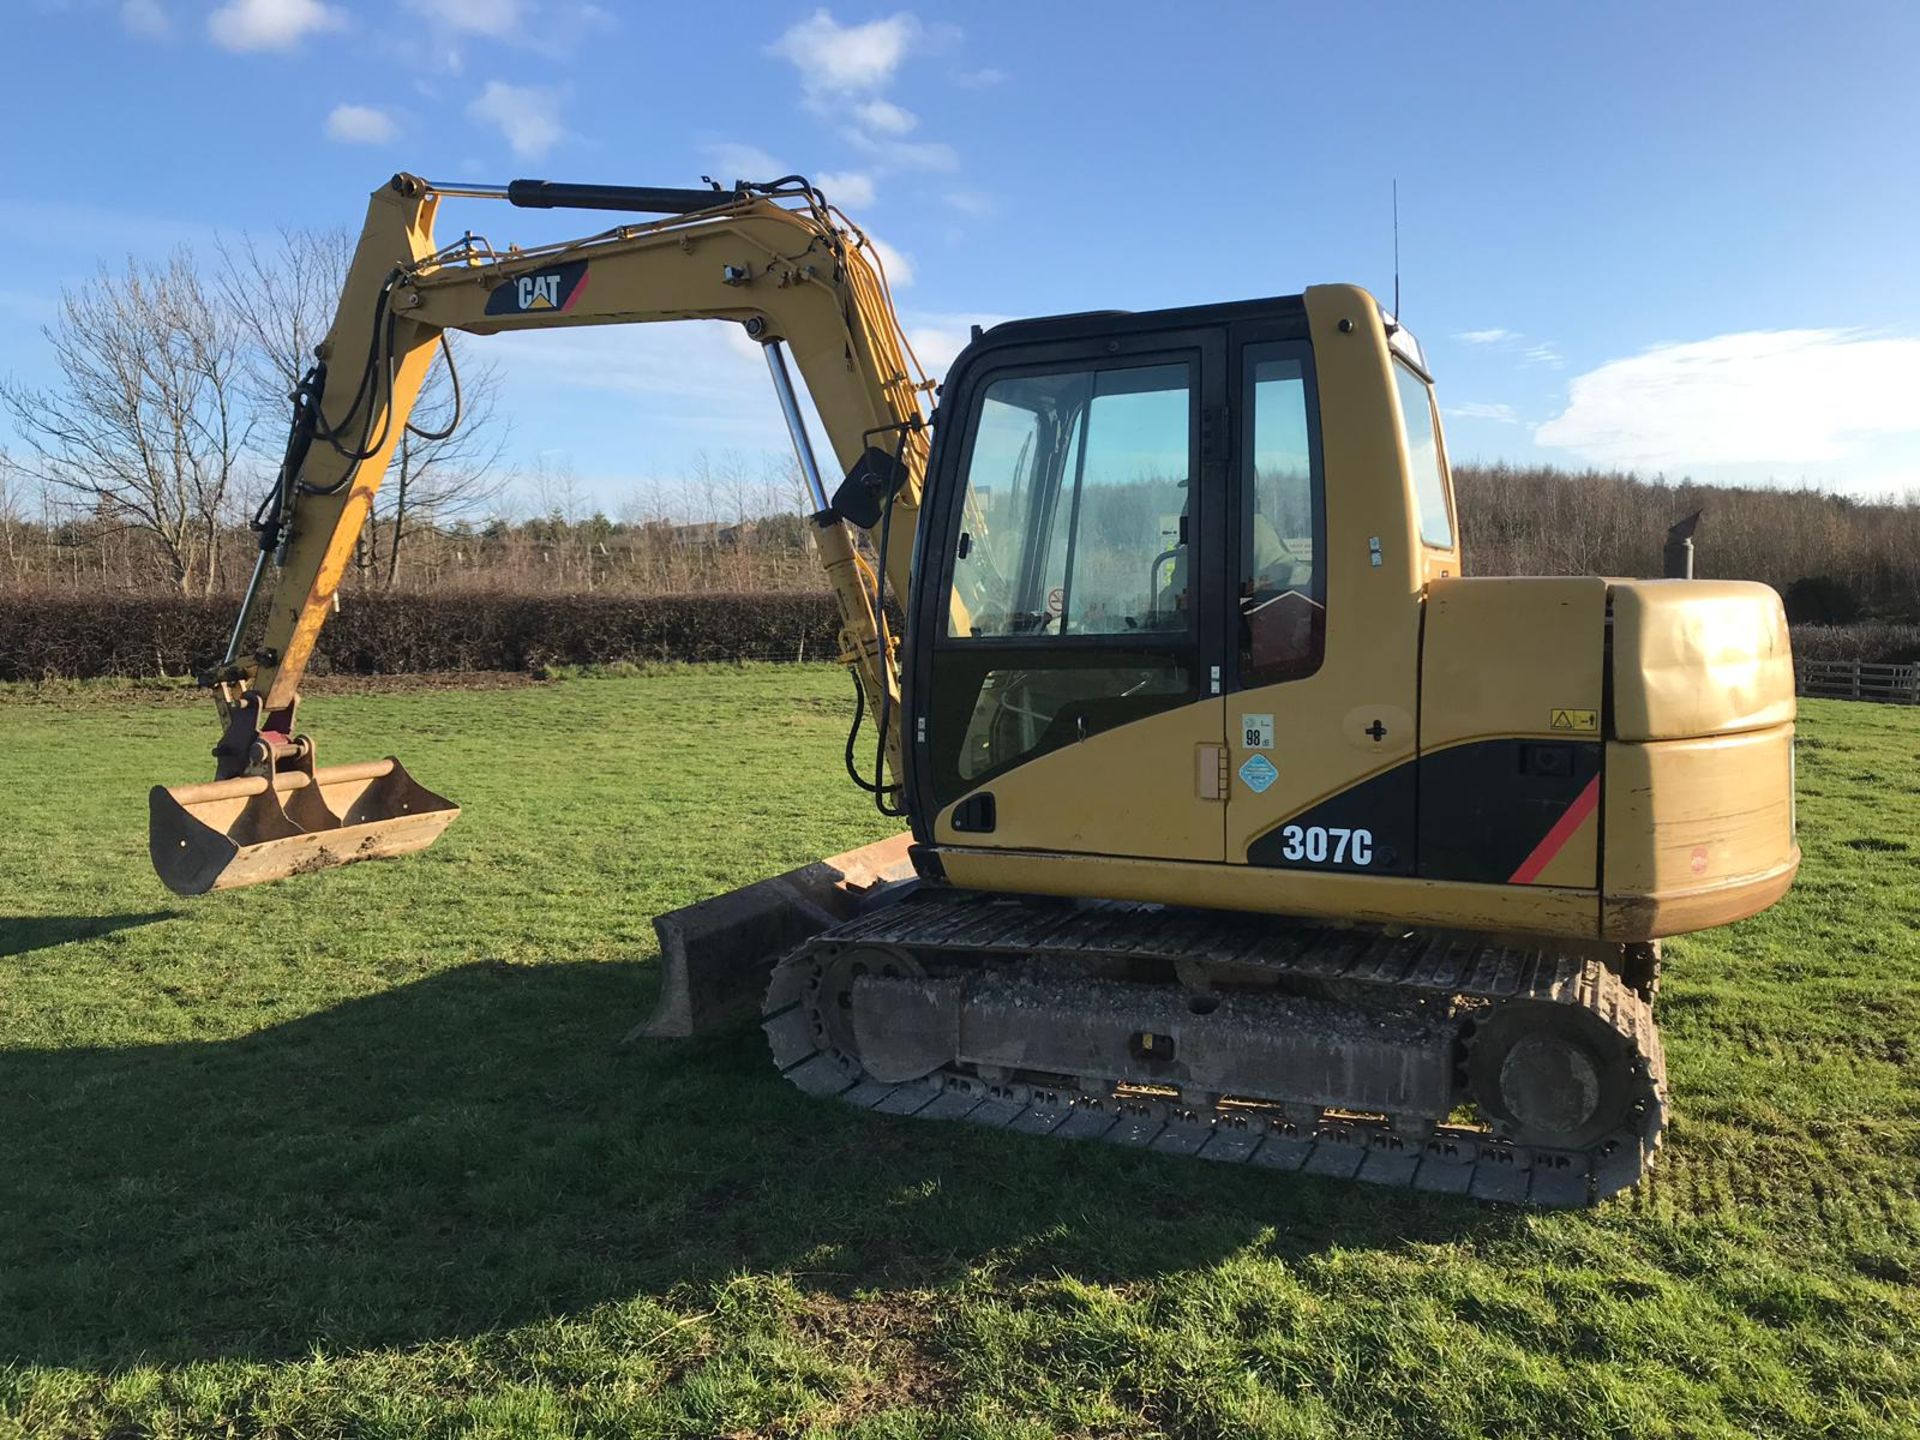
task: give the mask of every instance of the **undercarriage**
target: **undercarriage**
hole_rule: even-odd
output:
[[[1095,1139],[1210,1159],[1547,1207],[1584,1206],[1635,1184],[1659,1147],[1667,1109],[1664,1060],[1650,1008],[1659,965],[1656,947],[1547,942],[1420,930],[1342,927],[1144,905],[921,891],[900,903],[824,931],[788,954],[774,970],[763,1019],[777,1065],[800,1089],[884,1113],[955,1120],[1068,1139]]]

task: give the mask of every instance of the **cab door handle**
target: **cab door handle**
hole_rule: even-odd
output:
[[[1222,801],[1227,798],[1228,785],[1227,768],[1228,761],[1227,748],[1221,744],[1201,744],[1196,746],[1196,796],[1203,800]]]

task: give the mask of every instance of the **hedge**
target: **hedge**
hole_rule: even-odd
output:
[[[1796,625],[1791,627],[1792,645],[1796,660],[1858,661],[1868,663],[1912,663],[1920,660],[1920,624],[1879,621],[1864,621],[1847,625]]]
[[[837,654],[837,616],[831,596],[823,593],[709,593],[677,596],[457,594],[350,594],[322,632],[315,673],[400,674],[439,671],[534,671],[553,666],[628,662],[822,659]],[[138,597],[75,598],[0,594],[0,681],[189,675],[219,656],[236,608],[234,598]],[[1920,626],[1868,621],[1850,626],[1794,626],[1793,643],[1798,659],[1920,660]]]
[[[550,666],[626,662],[830,659],[837,651],[838,617],[830,594],[709,594],[655,597],[608,595],[533,596],[491,593],[415,595],[344,594],[340,611],[324,628],[313,665],[315,673],[389,674],[457,670],[535,671]],[[0,681],[188,675],[207,665],[222,652],[238,602],[231,598],[143,597],[60,598],[0,596]]]

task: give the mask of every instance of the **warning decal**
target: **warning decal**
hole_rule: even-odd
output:
[[[1598,712],[1593,709],[1567,708],[1553,708],[1550,717],[1550,729],[1557,732],[1584,733],[1594,733],[1598,731]]]

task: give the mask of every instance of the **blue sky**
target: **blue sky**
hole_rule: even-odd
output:
[[[106,262],[282,225],[357,225],[367,192],[402,167],[438,179],[542,178],[673,185],[795,168],[816,177],[899,256],[896,294],[910,331],[937,364],[976,319],[1235,299],[1346,279],[1391,294],[1390,183],[1400,185],[1403,311],[1434,363],[1454,457],[1599,465],[1741,482],[1821,485],[1862,493],[1920,490],[1919,7],[1911,3],[1614,5],[983,4],[966,7],[649,6],[545,0],[14,0],[0,195],[0,373],[45,378],[44,324],[60,292]],[[633,489],[683,475],[697,454],[780,452],[784,437],[759,359],[731,326],[624,327],[476,342],[502,369],[517,461],[561,460],[610,511]],[[440,229],[531,243],[598,228],[595,219],[466,202],[443,207]]]

